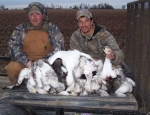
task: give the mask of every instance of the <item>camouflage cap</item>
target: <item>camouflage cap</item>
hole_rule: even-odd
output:
[[[29,15],[33,12],[36,12],[42,14],[42,9],[41,9],[38,7],[33,5],[33,6],[30,7],[28,11],[28,15]]]
[[[89,18],[92,18],[92,14],[89,10],[85,9],[81,9],[77,12],[76,16],[77,20],[82,16],[85,16]]]
[[[44,14],[44,19],[47,20],[48,20],[48,17],[47,10],[44,5],[38,2],[34,2],[30,4],[29,3],[27,10],[27,12],[28,14],[34,11],[40,13]]]

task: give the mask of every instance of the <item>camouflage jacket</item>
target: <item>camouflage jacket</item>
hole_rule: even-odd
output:
[[[14,29],[14,30],[11,36],[10,37],[9,44],[8,42],[9,46],[10,54],[11,60],[12,60],[25,65],[29,60],[27,55],[25,54],[27,53],[22,52],[22,47],[24,39],[27,33],[27,30],[32,29],[30,25],[29,27],[29,23],[23,23],[19,25]],[[40,29],[45,29],[45,32],[46,30],[49,34],[49,37],[50,43],[52,46],[52,52],[51,52],[45,57],[42,58],[47,58],[51,56],[56,52],[60,50],[64,50],[64,38],[58,27],[50,22],[47,22],[47,24],[44,23],[43,27],[45,27]]]
[[[102,48],[105,46],[109,46],[113,51],[114,49],[115,56],[115,58],[112,62],[113,65],[118,65],[124,60],[124,56],[123,52],[122,52],[113,36],[107,31],[105,27],[97,25],[98,24],[94,23],[95,27],[95,28],[94,32],[92,36],[86,36],[79,30],[81,29],[79,29],[72,34],[70,42],[70,50],[76,49],[82,52],[86,53],[90,55],[94,58],[96,59],[100,59],[104,60],[105,58],[105,54]]]

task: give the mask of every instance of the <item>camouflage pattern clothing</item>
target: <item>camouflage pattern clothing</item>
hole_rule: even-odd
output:
[[[102,48],[105,46],[109,46],[112,50],[114,50],[115,55],[115,59],[112,62],[113,65],[119,65],[124,59],[124,55],[123,53],[117,44],[116,41],[112,35],[112,34],[109,33],[104,26],[100,26],[95,23],[93,23],[94,28],[95,27],[93,35],[89,36],[83,35],[85,34],[81,32],[80,29],[79,29],[72,34],[70,42],[70,50],[76,49],[82,52],[86,53],[90,55],[95,59],[100,59],[104,60],[105,58],[105,54]]]
[[[37,2],[32,2],[28,7],[27,13],[29,13],[30,10],[29,10],[33,5],[38,7],[44,15],[44,17],[43,26],[41,28],[37,29],[33,27],[30,23],[30,22],[23,23],[17,26],[14,30],[10,38],[9,45],[10,54],[11,60],[15,61],[21,64],[26,65],[26,63],[30,60],[25,52],[22,52],[22,46],[25,38],[28,32],[28,31],[33,30],[37,30],[46,31],[48,33],[48,37],[51,45],[52,47],[52,51],[45,57],[42,58],[47,58],[51,56],[56,52],[60,50],[64,50],[64,38],[58,27],[50,22],[48,22],[48,18],[47,11],[43,5]]]

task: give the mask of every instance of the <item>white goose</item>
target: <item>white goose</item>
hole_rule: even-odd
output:
[[[105,58],[105,59],[102,71],[101,75],[104,80],[108,79],[109,77],[114,78],[118,77],[117,76],[116,72],[115,71],[112,66],[111,60],[106,57]],[[104,52],[107,54],[111,53],[108,51],[112,50],[107,46],[105,46]]]
[[[133,89],[133,86],[135,86],[135,82],[131,79],[127,77],[126,76],[124,83],[123,81],[123,85],[122,83],[121,85],[115,92],[116,95],[120,97],[126,97],[126,94],[124,93],[130,92],[131,93]]]
[[[80,56],[84,56],[90,59],[92,59],[92,57],[90,55],[80,52],[77,50],[72,50],[68,51],[59,51],[57,52],[52,56],[48,59],[48,61],[50,64],[51,66],[57,58],[61,58],[62,59],[62,63],[66,68],[68,72],[68,74],[66,78],[67,85],[70,86],[73,84],[74,84],[74,80],[73,77],[72,72],[74,68],[74,67],[78,65]]]

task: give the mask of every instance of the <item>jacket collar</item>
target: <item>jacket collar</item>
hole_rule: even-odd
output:
[[[33,27],[30,22],[27,22],[25,25],[26,32],[27,31],[34,30],[38,30],[47,31],[48,33],[49,29],[49,25],[47,21],[44,21],[42,26],[39,28],[38,29]]]

